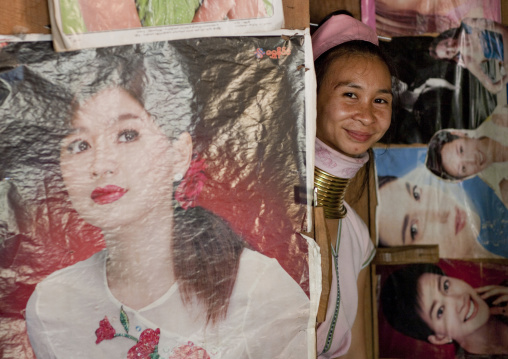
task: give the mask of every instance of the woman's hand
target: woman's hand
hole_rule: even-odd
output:
[[[227,14],[236,6],[236,0],[204,0],[198,10],[197,10],[192,22],[221,21],[225,19]]]
[[[497,296],[491,303],[495,306],[490,308],[490,313],[494,315],[501,315],[508,316],[508,287],[501,286],[497,285],[489,285],[475,289],[482,299],[486,300],[492,297]]]

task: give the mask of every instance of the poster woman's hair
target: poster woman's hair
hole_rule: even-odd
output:
[[[423,263],[408,265],[392,273],[385,281],[381,289],[380,302],[383,314],[392,327],[404,334],[413,338],[426,341],[429,336],[435,334],[433,330],[421,319],[420,313],[421,309],[420,304],[420,289],[418,283],[421,276],[426,273],[442,275],[445,275],[441,268],[433,264]]]
[[[446,172],[443,166],[442,157],[441,151],[442,151],[444,145],[453,141],[460,138],[458,136],[453,134],[449,131],[445,130],[441,130],[434,135],[429,142],[427,155],[425,163],[426,167],[434,174],[439,177],[443,179],[450,180],[456,180],[461,179],[450,175]]]

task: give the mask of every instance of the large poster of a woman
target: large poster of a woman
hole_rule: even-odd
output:
[[[294,194],[306,186],[305,70],[298,67],[306,61],[301,36],[290,39],[278,37],[242,39],[193,40],[147,44],[55,54],[48,42],[8,44],[0,50],[1,72],[1,174],[2,266],[0,273],[2,288],[2,345],[5,358],[57,357],[236,358],[241,357],[306,358],[313,353],[313,322],[310,318],[308,244],[296,234],[307,207]]]

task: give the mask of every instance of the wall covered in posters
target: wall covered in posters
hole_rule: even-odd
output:
[[[382,141],[386,143],[375,150],[377,183],[376,236],[379,247],[396,250],[417,245],[438,245],[440,262],[420,264],[420,259],[409,252],[404,261],[410,263],[402,267],[393,265],[388,259],[376,268],[379,347],[379,358],[496,358],[508,355],[508,336],[506,270],[508,259],[508,163],[507,53],[508,27],[501,23],[500,1],[451,0],[447,1],[367,1],[362,1],[362,18],[384,38],[380,45],[394,61],[398,72],[393,88],[398,107],[394,109],[393,126]]]
[[[304,36],[280,37],[195,39],[56,53],[49,42],[6,43],[0,50],[0,158],[0,227],[1,345],[3,358],[27,358],[40,357],[118,357],[198,358],[278,357],[305,358],[314,356],[314,320],[308,300],[313,297],[308,264],[313,251],[299,234],[308,207],[305,202],[306,170],[305,59]]]

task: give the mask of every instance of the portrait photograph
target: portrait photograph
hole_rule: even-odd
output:
[[[4,356],[23,358],[100,358],[104,357],[177,359],[182,358],[308,358],[315,354],[315,323],[310,304],[315,295],[310,244],[299,233],[305,225],[308,209],[306,198],[307,164],[306,82],[304,37],[290,36],[182,40],[55,53],[49,41],[9,43],[0,48],[0,276],[1,300],[0,341]]]
[[[378,281],[378,308],[379,358],[434,358],[438,359],[501,358],[508,356],[506,341],[508,326],[508,281],[508,261],[473,262],[458,260],[441,260],[436,263],[415,263],[403,265],[385,265],[375,267]]]
[[[462,181],[446,181],[432,173],[425,165],[427,154],[427,147],[416,147],[402,148],[375,148],[378,204],[376,210],[376,217],[378,245],[382,247],[390,247],[412,245],[439,245],[439,257],[444,258],[468,259],[473,258],[508,258],[506,230],[508,229],[508,209],[490,186],[477,175]]]
[[[156,41],[181,39],[193,37],[227,36],[257,33],[281,29],[284,22],[282,0],[196,0],[174,1],[146,0],[99,0],[95,1],[75,0],[48,0],[54,46],[56,51],[68,51],[80,49]]]

